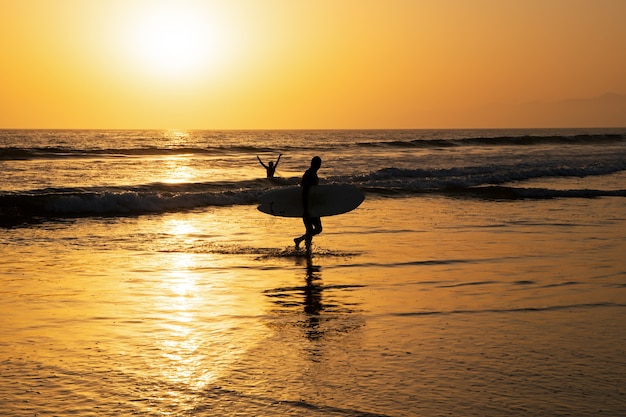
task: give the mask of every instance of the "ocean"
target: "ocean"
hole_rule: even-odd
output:
[[[444,416],[623,415],[626,403],[626,128],[606,129],[193,131],[61,130],[0,130],[0,281],[0,415],[147,416]],[[313,155],[321,156],[320,183],[353,185],[365,193],[365,201],[351,213],[323,218],[324,232],[314,238],[311,254],[294,249],[293,238],[303,233],[302,220],[269,216],[257,210],[259,195],[275,188],[297,186]],[[273,162],[282,154],[275,179],[267,179],[256,157]]]

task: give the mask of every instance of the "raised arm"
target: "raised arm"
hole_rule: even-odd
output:
[[[257,158],[259,162],[263,167],[267,169],[267,167],[263,162],[257,154]]]

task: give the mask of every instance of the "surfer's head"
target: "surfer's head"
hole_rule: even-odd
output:
[[[317,170],[321,167],[322,161],[320,157],[318,156],[316,156],[312,158],[311,163],[311,168]]]

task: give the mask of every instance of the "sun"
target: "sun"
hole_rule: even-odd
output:
[[[171,78],[184,78],[209,70],[211,66],[218,63],[227,48],[228,38],[223,25],[210,10],[201,2],[179,1],[153,1],[129,14],[124,45],[136,69],[148,75]]]

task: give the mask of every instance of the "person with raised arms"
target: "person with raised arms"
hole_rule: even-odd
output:
[[[278,156],[276,163],[272,161],[269,162],[267,166],[257,154],[257,158],[259,162],[266,170],[266,174],[267,178],[273,178],[277,167],[279,163],[282,153]]]

